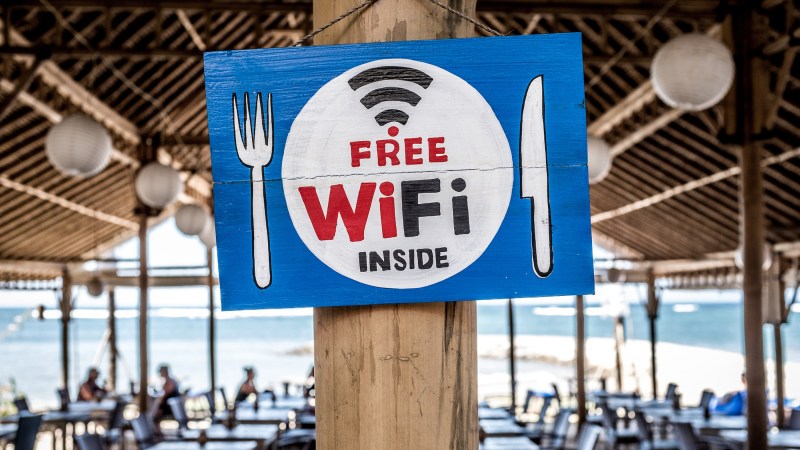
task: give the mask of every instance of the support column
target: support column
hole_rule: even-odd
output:
[[[216,387],[215,368],[216,364],[215,351],[216,344],[215,331],[215,308],[214,285],[213,262],[213,248],[207,247],[207,263],[209,271],[208,276],[207,283],[209,291],[209,374],[211,398],[213,399],[216,391]]]
[[[514,322],[513,299],[508,299],[508,312],[509,334],[509,360],[510,380],[511,404],[510,408],[512,414],[516,414],[516,375],[515,352],[515,333]]]
[[[786,423],[786,418],[784,404],[785,400],[784,365],[782,327],[788,317],[788,313],[785,296],[786,285],[784,279],[786,264],[782,257],[776,256],[774,263],[777,265],[776,272],[778,278],[777,283],[777,299],[779,316],[777,321],[773,323],[774,342],[775,350],[775,369],[776,401],[777,405],[776,414],[776,423],[779,428],[783,428]]]
[[[585,326],[584,303],[584,297],[580,295],[576,297],[576,384],[577,409],[579,426],[582,426],[586,421],[587,414],[586,403],[585,378]]]
[[[60,306],[61,314],[61,385],[63,389],[69,389],[69,326],[72,298],[72,284],[70,272],[65,268],[62,277],[62,294]]]
[[[617,388],[619,392],[623,392],[623,380],[624,376],[623,371],[622,352],[622,348],[624,344],[624,318],[619,314],[615,319],[614,331],[615,339],[615,354],[616,376]]]
[[[654,400],[658,398],[657,377],[656,345],[657,341],[656,330],[656,326],[659,310],[659,300],[656,295],[655,284],[655,277],[651,268],[647,274],[647,311],[649,322],[650,345],[651,355],[651,377],[653,397]]]
[[[117,383],[117,360],[118,356],[117,347],[116,324],[115,315],[115,291],[113,287],[108,288],[108,325],[109,335],[109,359],[107,388],[116,393]]]
[[[148,389],[148,377],[149,373],[148,364],[148,331],[147,327],[148,317],[148,289],[147,248],[148,216],[142,213],[139,217],[140,221],[139,226],[139,325],[139,387],[138,404],[140,413],[148,410],[148,402],[149,398]]]
[[[752,3],[746,2],[737,6],[734,11],[732,27],[735,44],[734,50],[736,65],[735,115],[728,116],[729,120],[735,118],[735,128],[737,140],[740,146],[740,222],[743,257],[744,340],[747,389],[747,410],[748,436],[747,449],[767,449],[767,412],[763,335],[762,297],[764,234],[763,211],[762,158],[760,145],[756,141],[756,135],[762,130],[763,106],[761,100],[769,90],[764,78],[762,63],[755,53],[756,44],[763,39],[763,28]]]
[[[478,448],[476,306],[474,301],[459,302],[329,308],[317,308],[314,313],[317,426],[318,449],[474,449]],[[340,43],[435,39],[474,36],[474,26],[428,1],[382,0],[341,21],[315,38],[315,45]],[[314,27],[322,26],[359,4],[361,0],[314,0]],[[446,4],[470,16],[475,16],[475,0],[444,0]]]

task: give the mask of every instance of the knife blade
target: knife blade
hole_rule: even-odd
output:
[[[545,131],[544,114],[543,75],[534,78],[529,84],[526,92],[522,110],[520,144],[520,172],[521,198],[531,198],[531,230],[532,240],[531,244],[533,269],[537,276],[545,278],[552,272],[553,264],[551,219],[550,215],[549,184]]]

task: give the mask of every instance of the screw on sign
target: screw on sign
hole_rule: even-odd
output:
[[[585,127],[579,35],[568,36],[454,40],[214,53],[206,55],[206,77],[214,175],[223,298],[259,298],[249,303],[235,300],[235,308],[361,304],[591,293],[593,286],[586,164]],[[460,56],[470,51],[485,54],[491,63],[472,62]],[[281,299],[274,305],[265,303],[271,298]]]

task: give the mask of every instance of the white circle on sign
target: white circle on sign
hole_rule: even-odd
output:
[[[315,93],[294,120],[286,142],[282,166],[283,187],[290,217],[300,238],[315,256],[337,273],[359,282],[376,287],[404,289],[429,286],[455,275],[475,262],[491,243],[506,215],[515,174],[508,141],[496,116],[481,94],[464,80],[434,65],[406,59],[384,59],[357,66],[334,78]]]

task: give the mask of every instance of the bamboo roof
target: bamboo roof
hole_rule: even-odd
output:
[[[0,105],[8,109],[0,121],[0,279],[44,279],[60,276],[58,264],[90,258],[135,235],[138,226],[133,181],[143,148],[155,149],[159,160],[180,169],[188,179],[181,202],[199,201],[212,207],[210,167],[201,51],[289,46],[313,29],[310,0],[263,1],[259,2],[162,0],[1,0],[0,31]],[[709,0],[680,0],[665,8],[666,2],[635,0],[480,0],[477,20],[508,35],[575,31],[583,33],[588,132],[606,138],[616,155],[610,176],[591,188],[591,210],[596,242],[623,257],[650,261],[681,260],[696,261],[723,254],[729,266],[739,238],[737,147],[727,144],[726,126],[733,118],[725,102],[701,113],[685,112],[666,107],[656,96],[649,81],[649,66],[656,50],[674,36],[693,31],[723,36],[721,2]],[[800,13],[793,1],[763,0],[760,12],[768,21],[768,44],[761,49],[769,83],[765,135],[760,137],[764,151],[764,189],[766,236],[768,241],[795,252],[800,231],[800,62],[796,59]],[[114,159],[102,173],[86,179],[63,176],[48,163],[44,150],[45,133],[62,118],[79,111],[103,123],[113,135]],[[174,207],[163,212],[156,220],[171,216]]]

